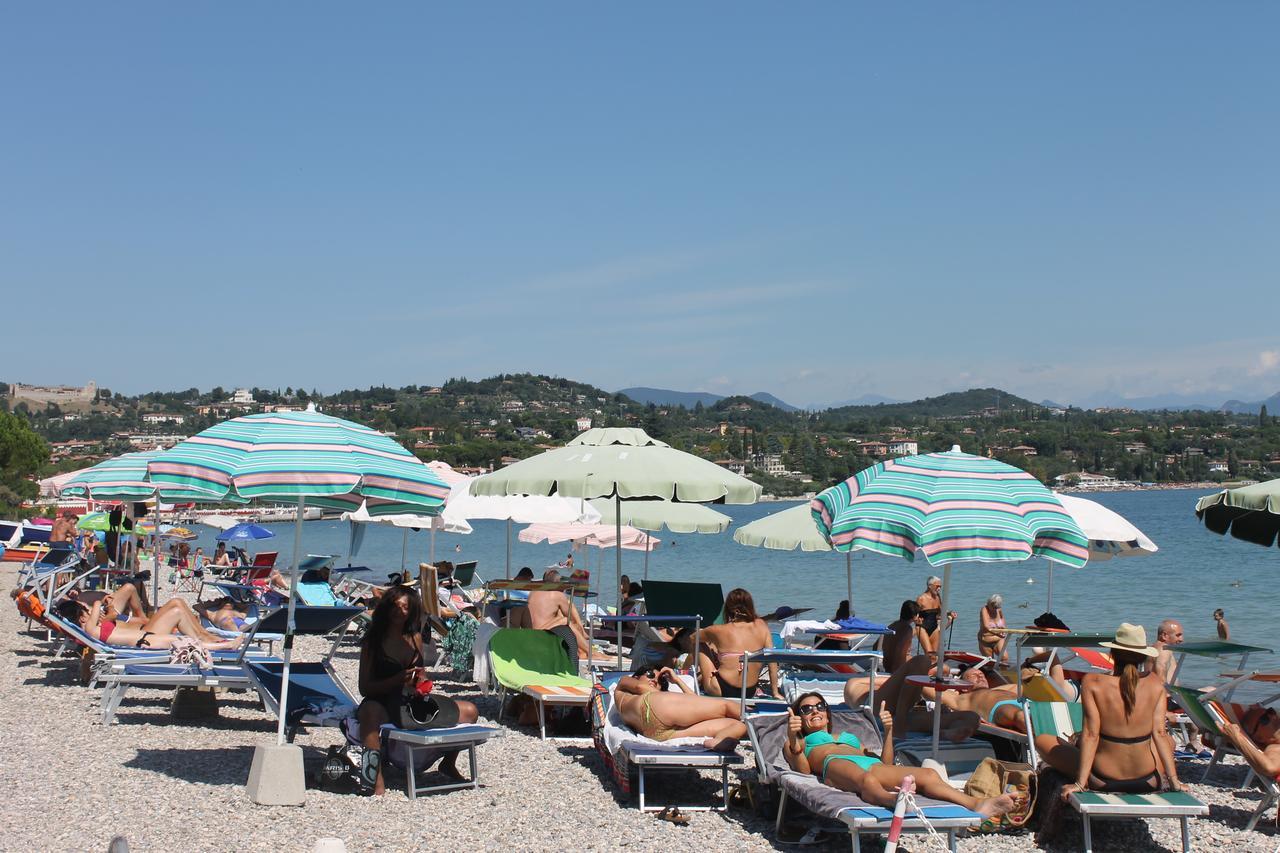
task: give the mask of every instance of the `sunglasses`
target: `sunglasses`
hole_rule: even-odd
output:
[[[798,707],[798,711],[801,716],[806,716],[818,712],[825,712],[829,706],[824,702],[810,703],[803,704]]]
[[[658,671],[654,668],[649,668],[638,671],[635,677],[648,678],[652,678],[657,677]]]

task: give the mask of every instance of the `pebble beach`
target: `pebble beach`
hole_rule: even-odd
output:
[[[130,691],[113,726],[99,723],[97,693],[81,685],[76,657],[55,658],[43,631],[29,631],[12,605],[0,609],[0,670],[5,688],[0,697],[0,730],[4,731],[10,758],[0,769],[0,785],[6,793],[0,850],[105,851],[114,836],[126,837],[131,851],[311,851],[320,838],[340,838],[348,851],[461,849],[508,850],[647,848],[677,850],[762,850],[788,847],[774,840],[772,818],[736,806],[725,813],[694,812],[687,827],[662,821],[619,798],[589,739],[539,741],[536,731],[505,722],[505,735],[479,747],[481,788],[406,798],[402,777],[391,775],[386,797],[374,798],[312,789],[302,808],[260,807],[248,801],[244,790],[254,745],[273,741],[276,724],[253,692],[220,692],[216,717],[178,721],[169,714],[172,691]],[[1275,851],[1280,843],[1270,815],[1255,832],[1242,831],[1260,795],[1235,789],[1243,768],[1230,762],[1206,784],[1192,784],[1192,792],[1211,806],[1210,816],[1192,822],[1192,847],[1203,850]],[[1096,850],[1180,850],[1177,820],[1094,822]],[[1032,834],[961,838],[959,848],[968,851],[1079,850],[1082,840],[1078,820],[1070,815],[1061,834],[1038,847]],[[435,675],[440,690],[477,703],[484,723],[496,721],[497,701],[442,670]],[[328,747],[343,741],[335,729],[313,729],[298,736],[309,772],[322,762]],[[717,776],[671,780],[677,794],[705,800],[718,790]],[[347,645],[334,660],[348,684],[356,683],[357,649]],[[295,651],[300,659],[318,659],[328,644],[304,637]],[[848,850],[848,835],[830,835],[805,850]],[[1198,782],[1204,762],[1185,762],[1179,766],[1183,780]],[[908,836],[900,850],[928,850],[925,836]],[[16,565],[2,564],[0,578],[8,589],[16,582]],[[657,787],[651,795],[659,804],[667,788]],[[749,757],[740,776],[753,780]],[[879,841],[868,839],[867,849],[879,849]]]

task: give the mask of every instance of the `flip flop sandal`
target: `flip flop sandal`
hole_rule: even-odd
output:
[[[789,841],[782,832],[775,838],[779,844],[790,846],[810,846],[818,844],[825,840],[828,834],[818,827],[809,827],[802,833]],[[791,834],[797,833],[801,827],[790,827]]]
[[[678,808],[673,806],[667,806],[657,813],[656,817],[660,820],[666,821],[678,826],[687,826],[690,821],[689,816],[681,812]]]

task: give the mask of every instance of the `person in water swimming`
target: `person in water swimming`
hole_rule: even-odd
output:
[[[746,727],[740,717],[740,702],[697,695],[668,667],[643,666],[630,676],[620,679],[615,690],[614,697],[624,722],[638,733],[658,741],[689,737],[702,738],[704,748],[729,752],[746,733]],[[681,692],[671,692],[666,688],[674,683]]]
[[[849,732],[833,733],[833,726],[827,703],[819,693],[811,692],[799,696],[788,710],[788,730],[783,750],[788,765],[797,772],[814,774],[826,785],[855,794],[872,805],[892,809],[896,803],[897,791],[906,776],[914,777],[917,790],[924,796],[956,804],[989,817],[1005,814],[1017,807],[1018,799],[1013,793],[985,799],[968,796],[953,787],[932,769],[894,764],[893,738],[894,716],[887,710],[880,711],[879,718],[884,731],[882,749],[878,755],[865,748],[857,737]]]

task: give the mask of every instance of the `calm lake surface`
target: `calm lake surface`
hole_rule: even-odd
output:
[[[1208,532],[1193,514],[1199,490],[1164,490],[1086,494],[1130,520],[1160,547],[1158,553],[1145,557],[1113,559],[1077,569],[1054,566],[1053,611],[1074,630],[1108,632],[1124,621],[1145,625],[1149,641],[1154,641],[1156,624],[1169,616],[1183,621],[1187,640],[1216,638],[1212,612],[1219,607],[1225,609],[1233,641],[1276,648],[1276,596],[1272,585],[1280,564],[1280,549],[1268,549]],[[740,585],[751,591],[761,613],[782,605],[813,608],[813,617],[831,616],[846,590],[845,556],[834,553],[778,552],[735,544],[731,530],[719,535],[658,534],[663,543],[649,555],[648,576],[655,579],[720,582],[726,591]],[[1050,564],[1038,559],[1019,563],[962,563],[954,567],[951,606],[960,613],[952,645],[974,648],[980,607],[993,592],[1003,594],[1008,624],[1023,625],[1045,610]],[[920,594],[930,573],[943,574],[922,561],[915,562],[856,552],[852,558],[855,613],[881,623],[895,619],[902,601]],[[485,578],[504,577],[507,526],[504,522],[476,521],[471,536],[436,534],[436,559],[479,560],[479,575]],[[403,533],[393,528],[371,524],[353,564],[394,571],[401,566]],[[340,554],[339,565],[346,565],[350,526],[337,520],[304,523],[303,553]],[[521,525],[512,525],[512,566],[542,568],[565,558],[568,545],[530,545],[514,539]],[[594,588],[603,574],[606,604],[613,604],[614,552],[590,549],[574,554],[579,567],[589,558]],[[795,505],[777,502],[721,508],[738,526]],[[293,543],[293,524],[276,524],[276,538],[262,543],[262,550],[279,550],[281,566],[287,566]],[[408,533],[407,559],[410,567],[428,558],[429,533]],[[1187,668],[1192,683],[1208,682],[1220,667],[1207,661],[1190,661]],[[634,580],[644,576],[644,553],[623,551],[623,570]],[[1249,668],[1280,666],[1273,655],[1254,655]],[[213,548],[215,531],[197,525],[206,554]]]

